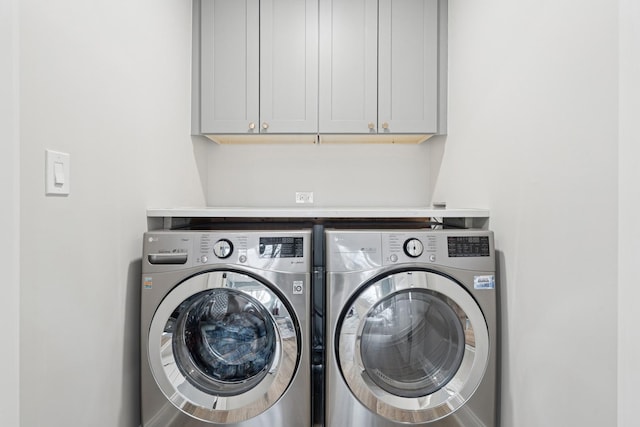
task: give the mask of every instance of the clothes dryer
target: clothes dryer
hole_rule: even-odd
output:
[[[328,230],[326,234],[327,276],[326,427],[358,426],[379,427],[422,426],[437,427],[496,427],[496,350],[497,346],[494,235],[489,231],[453,230]]]
[[[207,427],[218,426],[253,427],[275,426],[286,427],[307,427],[311,424],[310,401],[310,345],[308,319],[310,308],[310,231],[166,231],[145,233],[144,238],[141,301],[141,395],[143,427]]]

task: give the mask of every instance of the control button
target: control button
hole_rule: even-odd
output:
[[[208,257],[206,256],[202,256],[201,258],[201,262],[203,263],[207,263],[208,261]]]
[[[245,263],[247,260],[247,256],[245,255],[241,255],[239,258],[239,262],[241,263]]]
[[[419,257],[423,252],[424,247],[421,241],[415,238],[412,238],[405,241],[404,248],[405,253],[409,256],[415,258]]]
[[[398,256],[396,254],[392,254],[390,257],[390,261],[394,263],[398,261]]]
[[[232,254],[233,250],[233,245],[229,240],[225,239],[220,239],[214,244],[213,248],[213,252],[215,256],[221,259],[228,258]]]
[[[436,256],[435,254],[431,254],[429,257],[429,259],[431,262],[435,262],[436,260]]]

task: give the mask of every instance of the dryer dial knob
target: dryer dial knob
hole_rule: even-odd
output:
[[[213,248],[213,252],[215,256],[221,259],[228,258],[232,254],[233,250],[233,245],[229,240],[225,239],[220,239],[214,244]]]
[[[415,238],[411,238],[406,241],[404,245],[404,250],[407,255],[411,257],[416,258],[422,255],[424,249],[423,245],[421,241]]]

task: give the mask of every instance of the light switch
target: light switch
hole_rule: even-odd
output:
[[[59,162],[55,162],[54,165],[54,182],[55,186],[63,186],[65,182],[64,165],[63,163]]]
[[[70,191],[70,178],[69,174],[70,168],[70,154],[50,150],[46,150],[46,165],[45,169],[46,195],[69,195]]]

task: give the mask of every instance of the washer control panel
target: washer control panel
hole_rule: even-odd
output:
[[[146,265],[153,266],[155,270],[164,271],[175,268],[223,265],[234,265],[289,272],[305,272],[309,269],[311,256],[311,231],[302,231],[196,231],[162,231],[145,233],[144,257],[149,261]]]

